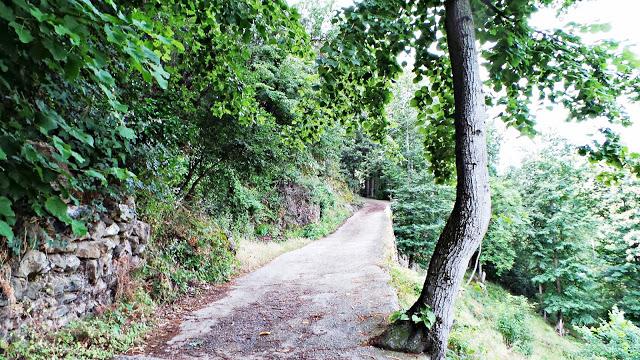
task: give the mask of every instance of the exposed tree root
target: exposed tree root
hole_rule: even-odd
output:
[[[427,335],[422,327],[415,326],[411,321],[397,321],[397,322],[390,324],[386,330],[381,334],[371,339],[370,344],[377,347],[389,350],[416,354],[423,353],[427,347]]]

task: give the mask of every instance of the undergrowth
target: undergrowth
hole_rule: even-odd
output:
[[[153,196],[138,196],[147,201],[139,201],[139,216],[151,225],[152,235],[145,251],[145,262],[123,286],[128,288],[127,295],[103,312],[72,323],[57,331],[48,333],[36,332],[27,333],[22,339],[8,343],[0,343],[0,359],[109,359],[128,350],[141,342],[144,336],[154,325],[153,313],[159,304],[171,302],[200,284],[226,282],[235,274],[257,268],[284,252],[292,250],[333,232],[351,213],[350,203],[356,203],[355,198],[342,183],[322,182],[316,179],[306,181],[305,186],[310,186],[313,202],[321,206],[320,222],[302,227],[272,230],[273,224],[257,226],[248,218],[232,219],[223,215],[215,217],[185,206],[172,199],[161,200]],[[273,241],[257,240],[256,234],[283,233]],[[253,220],[263,221],[267,216],[263,214],[254,214]],[[257,259],[250,259],[249,252],[261,255]],[[274,211],[265,207],[264,212]],[[239,239],[237,244],[232,238]]]
[[[221,227],[210,217],[177,204],[156,202],[147,206],[145,219],[152,225],[152,240],[145,256],[148,261],[136,275],[146,284],[155,300],[163,302],[173,301],[188,290],[190,286],[200,283],[218,283],[226,281],[231,277],[236,263],[234,256],[235,248],[229,237]]]
[[[590,358],[580,356],[580,351],[583,345],[571,336],[560,337],[554,332],[553,328],[532,310],[532,306],[525,298],[512,295],[498,285],[487,283],[482,286],[475,282],[467,286],[463,286],[456,302],[455,317],[449,340],[448,359],[460,360],[517,359],[558,360],[585,360]],[[393,263],[389,269],[391,277],[391,284],[396,290],[401,308],[409,308],[418,297],[424,280],[424,274],[400,266]]]
[[[22,339],[6,343],[0,343],[0,359],[21,359],[38,360],[61,359],[111,359],[115,355],[126,351],[140,342],[144,335],[151,327],[151,315],[156,305],[148,294],[143,291],[136,291],[131,298],[121,302],[112,308],[98,315],[73,322],[61,330],[49,333],[31,331]]]

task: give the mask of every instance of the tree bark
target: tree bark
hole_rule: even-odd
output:
[[[441,234],[430,262],[424,286],[417,302],[407,311],[411,314],[429,306],[436,316],[435,324],[428,330],[414,326],[411,322],[395,323],[380,336],[373,340],[373,343],[388,349],[414,352],[426,352],[434,360],[445,359],[449,333],[453,322],[453,305],[469,261],[481,242],[487,230],[490,218],[491,210],[485,127],[486,115],[477,51],[475,45],[475,32],[469,0],[447,0],[445,5],[447,41],[453,76],[455,107],[455,144],[457,179],[456,198],[455,205]]]

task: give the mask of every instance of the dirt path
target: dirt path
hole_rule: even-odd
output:
[[[211,303],[184,318],[176,335],[148,355],[120,357],[124,359],[366,359],[415,359],[416,357],[383,351],[367,345],[367,340],[380,331],[388,314],[398,307],[395,292],[388,284],[389,276],[383,269],[384,257],[392,243],[390,215],[387,202],[368,200],[366,205],[333,234],[299,249],[282,255],[258,270],[237,279],[229,286],[224,296],[213,299]]]

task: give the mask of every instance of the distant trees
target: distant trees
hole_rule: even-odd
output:
[[[455,197],[453,189],[449,186],[435,184],[432,176],[425,168],[415,174],[400,183],[398,188],[392,190],[394,201],[392,205],[394,230],[398,251],[407,258],[410,266],[417,265],[426,268],[434,250],[440,233],[444,226],[446,217],[450,213]]]
[[[572,330],[581,325],[596,325],[615,306],[626,314],[627,319],[637,322],[640,299],[640,246],[638,235],[640,220],[640,182],[632,176],[626,176],[617,183],[606,185],[599,180],[604,168],[591,166],[576,154],[576,150],[559,139],[550,139],[542,150],[524,162],[521,166],[502,175],[496,175],[491,179],[493,208],[490,225],[480,251],[480,266],[490,279],[500,282],[516,293],[523,294],[537,301],[539,312],[555,324],[559,334],[567,333],[567,323]],[[451,199],[451,186],[436,185],[433,179],[423,174],[415,176],[412,182],[398,182],[392,190],[394,197],[394,226],[399,253],[417,260],[417,264],[425,268],[435,242],[435,233],[441,226]],[[469,272],[474,267],[475,259],[469,265]]]
[[[596,298],[593,271],[596,267],[595,256],[595,246],[597,242],[597,228],[599,221],[594,212],[596,203],[591,195],[594,184],[584,165],[575,165],[580,163],[569,147],[556,145],[545,149],[537,156],[525,162],[515,175],[518,179],[517,184],[527,210],[531,228],[527,237],[526,252],[520,252],[520,259],[526,254],[532,283],[538,287],[540,305],[544,313],[553,314],[557,322],[556,330],[564,335],[564,320],[566,316],[575,324],[593,323],[600,310]]]
[[[437,318],[432,327],[427,328],[400,321],[392,325],[384,335],[376,340],[379,345],[392,349],[427,353],[434,359],[444,359],[448,333],[452,323],[452,311],[458,287],[464,275],[464,268],[481,242],[490,219],[490,201],[484,104],[496,105],[501,109],[500,118],[507,124],[528,135],[535,135],[535,120],[529,110],[533,101],[564,105],[573,119],[583,120],[591,117],[602,116],[613,122],[628,124],[630,120],[622,108],[622,99],[636,99],[640,83],[636,67],[637,61],[614,42],[588,45],[578,36],[562,30],[546,31],[535,29],[529,22],[531,15],[541,8],[556,5],[565,10],[578,1],[496,1],[440,0],[436,1],[364,0],[340,13],[334,19],[341,34],[320,49],[319,67],[326,104],[337,104],[334,115],[344,121],[361,124],[364,129],[374,133],[382,132],[389,124],[383,108],[391,99],[391,83],[402,70],[400,53],[415,53],[412,71],[421,85],[410,102],[419,110],[418,118],[425,137],[425,149],[430,166],[437,180],[456,178],[456,201],[431,258],[427,276],[419,299],[408,311],[410,316],[432,309]],[[617,135],[609,131],[608,142],[582,148],[582,154],[639,173],[638,158],[622,146]],[[480,77],[480,54],[488,77],[484,82]]]

